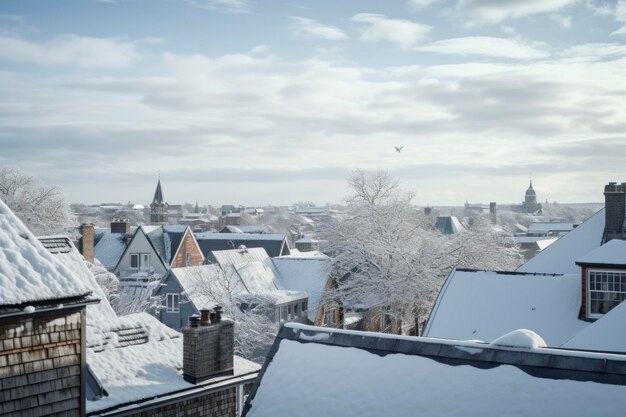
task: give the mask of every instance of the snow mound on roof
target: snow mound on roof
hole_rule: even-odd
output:
[[[543,348],[547,347],[547,346],[543,338],[531,330],[525,329],[519,329],[508,333],[494,340],[491,344],[497,346],[505,347],[522,348],[530,349]]]
[[[87,285],[71,270],[59,262],[43,246],[9,208],[0,199],[0,289],[0,305],[10,305],[88,295],[91,291]]]

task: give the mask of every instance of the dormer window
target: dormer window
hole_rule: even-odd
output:
[[[587,290],[588,301],[587,306],[588,310],[587,315],[590,318],[598,318],[607,313],[616,306],[626,299],[626,271],[590,269],[587,274],[587,279],[588,285]]]

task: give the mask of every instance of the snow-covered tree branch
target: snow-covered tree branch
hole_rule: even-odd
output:
[[[64,196],[61,188],[57,186],[44,184],[37,178],[13,167],[0,167],[0,197],[27,226],[35,235],[45,235],[58,233],[68,226],[70,221],[69,209],[65,202]]]

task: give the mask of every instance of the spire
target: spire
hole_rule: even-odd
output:
[[[529,189],[533,189],[532,182],[532,178],[530,181]]]
[[[153,200],[153,204],[160,204],[164,203],[164,201],[162,189],[160,181],[160,175],[159,173],[159,177]]]

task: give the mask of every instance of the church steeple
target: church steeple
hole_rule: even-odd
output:
[[[152,203],[150,205],[151,209],[150,222],[154,224],[160,224],[168,222],[168,204],[164,200],[162,188],[159,175],[157,186],[155,191]]]

